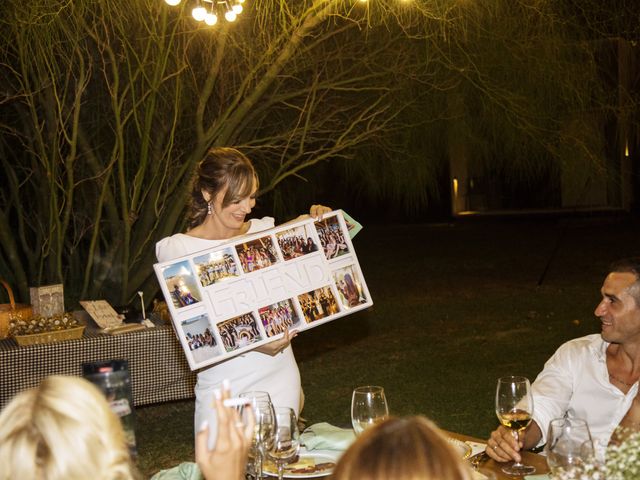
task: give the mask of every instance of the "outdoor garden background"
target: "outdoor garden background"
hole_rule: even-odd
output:
[[[81,299],[107,299],[113,306],[130,304],[141,290],[149,302],[159,291],[153,271],[155,241],[185,228],[184,207],[194,166],[211,146],[235,146],[252,158],[262,179],[256,215],[273,214],[283,222],[318,202],[344,209],[366,226],[354,243],[375,304],[372,310],[320,327],[296,340],[310,420],[345,423],[349,392],[356,383],[384,383],[394,413],[426,412],[445,427],[481,436],[493,424],[491,398],[496,375],[516,371],[534,376],[543,361],[563,339],[595,330],[590,322],[607,261],[636,251],[639,54],[640,9],[631,1],[513,0],[368,0],[247,0],[239,20],[210,27],[190,18],[191,1],[172,7],[159,0],[3,1],[0,10],[0,275],[14,287],[18,301],[28,302],[28,286],[64,283],[66,307],[73,310]],[[140,460],[144,473],[188,458],[192,451],[190,402],[144,408],[139,412]],[[562,211],[549,219],[461,219],[455,216],[458,187],[469,193],[482,187],[484,211]],[[451,183],[462,163],[479,177]],[[581,205],[579,218],[565,208],[567,192]],[[602,193],[591,203],[596,185]]]

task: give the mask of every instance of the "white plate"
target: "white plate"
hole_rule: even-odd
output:
[[[460,440],[454,438],[448,437],[447,439],[449,443],[453,446],[456,451],[459,452],[462,459],[467,459],[471,454],[472,450],[471,446],[464,442]]]
[[[294,473],[288,470],[296,468],[296,464],[290,464],[285,466],[284,478],[290,479],[323,477],[331,475],[333,468],[332,467],[318,471],[306,473]],[[315,465],[330,462],[334,464],[337,463],[336,456],[323,453],[308,452],[302,451],[299,454],[300,459],[304,459],[313,458]],[[262,472],[266,475],[277,477],[277,472],[265,465]]]

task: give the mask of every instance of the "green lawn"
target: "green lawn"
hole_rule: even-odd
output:
[[[449,224],[367,225],[353,242],[375,306],[303,333],[293,341],[307,400],[303,415],[311,423],[323,421],[348,426],[351,389],[358,384],[383,384],[393,415],[425,414],[446,429],[484,437],[497,425],[492,402],[497,377],[519,373],[533,379],[551,353],[566,339],[599,331],[599,325],[592,312],[599,301],[599,289],[610,261],[625,256],[640,255],[637,223],[628,217],[584,217],[580,218],[510,219],[469,219]],[[188,401],[138,408],[139,467],[146,475],[193,458],[192,433],[193,402]]]

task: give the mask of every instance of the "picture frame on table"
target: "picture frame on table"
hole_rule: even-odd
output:
[[[33,316],[40,316],[46,318],[50,318],[56,315],[61,315],[65,313],[64,294],[64,289],[63,284],[54,284],[50,285],[35,287],[30,287],[30,301],[32,308]]]

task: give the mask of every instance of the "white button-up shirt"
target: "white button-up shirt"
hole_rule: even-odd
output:
[[[534,419],[542,431],[542,438],[540,445],[546,443],[548,425],[552,419],[562,417],[566,414],[571,417],[581,418],[587,421],[596,448],[597,456],[602,459],[612,433],[625,415],[638,391],[638,381],[625,394],[610,383],[606,360],[606,350],[609,344],[603,340],[599,333],[586,336],[563,343],[546,363],[543,370],[538,376],[532,386],[534,401]]]

